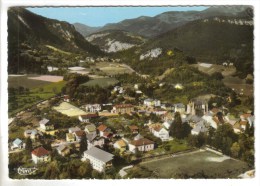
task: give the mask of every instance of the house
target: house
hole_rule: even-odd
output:
[[[101,111],[101,105],[99,104],[87,104],[86,107],[86,111],[88,112],[95,113]]]
[[[180,114],[184,114],[185,112],[185,105],[181,103],[177,103],[173,105],[174,109],[172,110],[175,112],[179,112]]]
[[[84,152],[83,157],[84,159],[88,159],[93,168],[94,169],[100,172],[104,172],[105,170],[110,168],[112,166],[112,162],[114,155],[100,149],[96,147],[92,147],[92,148]]]
[[[103,146],[105,142],[104,138],[102,137],[97,136],[97,134],[88,134],[86,135],[88,144],[88,149],[89,149],[95,146],[103,147]]]
[[[96,134],[96,126],[93,124],[89,124],[85,126],[85,132],[88,134]]]
[[[156,123],[148,125],[150,132],[154,134],[153,135],[159,138],[163,141],[168,141],[169,139],[169,132],[164,128],[162,124],[158,123]]]
[[[87,115],[82,115],[78,116],[78,119],[82,122],[89,122],[90,119],[99,117],[98,114],[85,114]]]
[[[205,115],[201,118],[204,120],[212,127],[215,129],[217,129],[218,125],[217,120],[216,122],[216,118],[215,120],[212,115],[208,114],[206,115]]]
[[[122,139],[118,140],[117,140],[113,145],[115,149],[119,149],[121,153],[122,152],[123,152],[127,150],[127,143]]]
[[[172,124],[173,122],[173,120],[166,120],[163,124],[164,127],[168,130]]]
[[[108,132],[110,130],[106,125],[102,124],[98,126],[97,129],[99,133],[100,136],[103,136],[105,132]]]
[[[129,128],[131,132],[131,133],[135,134],[139,132],[139,128],[135,125],[131,125],[130,127],[129,125]]]
[[[54,130],[54,125],[50,123],[50,121],[48,119],[44,118],[40,121],[39,120],[40,129],[44,130],[42,131],[47,131]]]
[[[154,149],[154,142],[145,138],[143,138],[140,136],[137,137],[139,138],[136,138],[130,142],[128,146],[129,146],[129,151],[133,152],[134,154],[137,150],[137,149],[141,152],[150,151]]]
[[[191,130],[191,134],[194,135],[198,135],[199,133],[203,133],[208,132],[208,129],[204,123],[204,121],[203,120],[199,121],[199,122],[195,124],[194,128]]]
[[[161,105],[161,104],[160,100],[155,99],[151,99],[149,98],[144,100],[144,105],[150,107],[160,107]]]
[[[159,108],[157,108],[153,110],[153,113],[159,116],[164,115],[168,112],[166,110],[161,108],[162,109]]]
[[[66,102],[70,102],[70,96],[68,95],[64,95],[63,100]]]
[[[32,159],[35,164],[37,164],[43,162],[47,162],[51,161],[50,152],[44,148],[43,147],[39,147],[35,149],[31,152]]]
[[[39,134],[37,130],[35,129],[31,130],[25,130],[24,134],[25,138],[28,138],[29,137],[33,140],[37,139],[39,136]]]
[[[118,105],[115,105],[111,111],[111,113],[121,114],[125,114],[125,113],[129,114],[134,111],[134,109],[133,105],[129,104],[122,104]]]
[[[73,127],[68,129],[69,133],[73,133],[77,131],[78,131],[82,130],[78,127]]]
[[[75,141],[75,137],[73,133],[66,133],[66,141],[69,142],[74,142]]]
[[[107,139],[111,139],[113,137],[113,133],[109,131],[107,132],[103,132],[103,137]]]
[[[81,141],[81,139],[82,139],[84,135],[86,135],[85,131],[79,130],[81,131],[76,131],[73,133],[76,139],[76,141]]]
[[[56,148],[58,153],[62,156],[65,156],[69,154],[70,152],[70,148],[68,146],[64,145],[61,145]]]
[[[240,116],[241,121],[247,121],[251,127],[254,123],[254,116],[250,113],[246,113],[241,115]]]
[[[25,147],[25,143],[23,143],[23,141],[21,139],[17,138],[12,142],[11,150],[12,148],[12,150],[17,149],[24,149]]]
[[[178,83],[178,84],[175,85],[174,88],[180,90],[181,90],[185,87],[183,85]]]

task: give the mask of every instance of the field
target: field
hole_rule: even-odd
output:
[[[91,80],[86,83],[82,84],[84,86],[96,86],[96,85],[104,88],[109,86],[113,86],[118,83],[118,82],[119,81],[114,78],[99,78]]]
[[[43,75],[39,76],[33,77],[28,77],[28,79],[38,80],[42,81],[53,82],[58,82],[63,80],[63,76],[59,76],[47,75]]]
[[[237,160],[229,159],[229,157],[218,155],[212,152],[206,151],[196,151],[198,152],[193,152],[181,155],[176,155],[176,157],[169,157],[164,159],[158,160],[153,160],[146,162],[140,164],[145,167],[149,170],[157,172],[157,178],[180,178],[184,175],[185,178],[192,177],[195,175],[201,174],[203,175],[201,178],[205,177],[210,178],[237,178],[237,176],[249,169],[246,163]]]
[[[96,68],[98,68],[102,71],[106,73],[108,75],[124,74],[125,73],[132,73],[132,71],[128,68],[125,66],[121,64],[113,63],[101,62],[96,64]]]
[[[17,80],[11,83],[9,83],[9,87],[17,87],[22,86],[28,88],[29,88],[29,92],[26,94],[19,94],[15,95],[16,99],[17,106],[12,108],[9,104],[9,113],[11,116],[18,112],[30,107],[40,101],[48,99],[54,96],[61,91],[62,87],[65,86],[65,81],[54,82],[54,83],[43,81],[27,79],[27,77],[24,79]],[[9,99],[9,103],[13,102]],[[24,77],[19,77],[22,78]]]
[[[61,103],[59,106],[56,107],[53,107],[53,109],[61,113],[70,117],[79,116],[79,115],[83,115],[87,114],[87,113],[80,109],[66,102]]]
[[[232,88],[236,92],[239,94],[241,93],[242,94],[248,96],[253,96],[253,85],[251,84],[247,84],[244,82],[246,81],[237,77],[228,76],[223,79],[224,84],[228,87]]]
[[[12,87],[17,88],[17,87],[22,86],[26,88],[32,88],[39,87],[45,85],[50,84],[50,82],[37,80],[31,79],[28,78],[33,77],[37,77],[35,76],[26,76],[28,75],[15,76],[9,75],[8,78],[8,87]]]

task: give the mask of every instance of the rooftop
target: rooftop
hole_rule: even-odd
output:
[[[50,121],[48,119],[44,118],[40,121],[39,120],[39,124],[41,125],[45,125]]]
[[[84,152],[84,154],[86,154],[95,158],[105,163],[111,160],[112,160],[114,155],[100,149],[96,147],[92,147],[92,148]]]
[[[129,143],[133,145],[136,146],[141,146],[150,144],[154,144],[154,142],[145,138],[142,138],[138,140],[134,140]]]
[[[45,148],[42,147],[40,147],[35,149],[32,151],[32,155],[33,154],[38,157],[44,156],[49,154],[49,150],[48,152]]]

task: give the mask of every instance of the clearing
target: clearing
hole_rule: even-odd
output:
[[[102,62],[101,62],[96,64],[96,68],[97,68],[104,72],[108,75],[124,74],[125,73],[132,73],[132,71],[124,65],[122,64],[114,63]]]
[[[79,116],[79,115],[83,115],[87,114],[86,112],[76,107],[71,104],[66,102],[62,102],[59,106],[55,107],[53,107],[53,109],[61,113],[70,117]]]

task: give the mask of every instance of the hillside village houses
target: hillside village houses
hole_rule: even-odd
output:
[[[88,149],[89,149],[95,146],[97,147],[101,147],[102,148],[104,146],[105,142],[105,138],[101,136],[99,136],[96,134],[87,134],[86,136],[88,145]]]
[[[149,99],[145,99],[143,104],[146,106],[151,107],[160,107],[161,105],[161,101],[156,99],[152,99],[148,98]]]
[[[50,122],[48,119],[44,118],[40,121],[39,120],[40,129],[44,130],[42,131],[47,131],[54,130],[54,125],[51,123]]]
[[[87,112],[95,113],[101,111],[101,105],[99,104],[87,104],[85,107]]]
[[[133,152],[134,154],[138,149],[138,151],[143,152],[150,151],[154,149],[154,144],[155,144],[154,142],[150,140],[145,138],[139,134],[133,139],[135,140],[130,141],[129,144],[129,151]]]
[[[112,108],[111,113],[121,114],[125,114],[125,113],[129,114],[134,111],[134,106],[131,104],[119,104],[121,105],[117,105],[113,106],[113,110]]]
[[[98,118],[99,117],[98,114],[94,113],[92,114],[87,114],[78,116],[78,119],[82,122],[87,123],[91,120],[90,119],[94,118]]]
[[[51,161],[50,152],[46,150],[46,149],[42,147],[39,147],[35,149],[31,152],[32,159],[35,164],[37,164],[43,162],[47,162]]]
[[[16,149],[24,149],[26,144],[20,139],[18,138],[16,138],[12,143],[11,149],[13,150]]]
[[[84,152],[83,157],[84,160],[88,159],[93,168],[94,169],[100,172],[104,172],[104,171],[112,166],[112,162],[114,155],[100,149],[96,147],[92,147],[92,148]]]
[[[162,124],[158,123],[154,123],[152,124],[148,124],[149,129],[151,133],[155,136],[159,138],[163,141],[168,141],[169,139],[169,132],[164,128]]]

